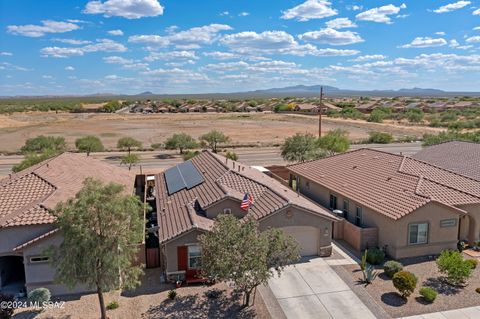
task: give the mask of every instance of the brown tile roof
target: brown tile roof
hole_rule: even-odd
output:
[[[254,200],[248,215],[258,220],[289,205],[297,206],[316,214],[335,220],[329,212],[307,199],[301,196],[272,178],[250,167],[234,161],[228,160],[222,156],[206,151],[190,160],[204,177],[204,182],[196,187],[179,191],[171,195],[168,194],[165,181],[164,173],[158,174],[156,179],[157,191],[157,209],[160,241],[164,242],[190,230],[196,227],[207,230],[212,226],[213,221],[201,215],[194,209],[195,201],[204,209],[218,202],[228,198],[237,199],[240,203],[246,191],[252,193]]]
[[[13,248],[13,251],[17,251],[21,250],[26,247],[32,244],[42,240],[49,237],[54,234],[58,232],[60,230],[57,228],[54,229],[45,233],[22,244]]]
[[[480,143],[467,142],[461,141],[451,141],[425,148],[412,156],[413,158],[439,166],[449,170],[469,177],[480,181]]]
[[[135,175],[125,169],[88,157],[84,154],[64,153],[25,170],[0,180],[0,227],[53,223],[54,217],[47,211],[54,208],[57,204],[75,196],[78,191],[82,188],[84,180],[88,177],[93,177],[106,182],[115,182],[126,186],[130,193],[133,189]]]
[[[480,203],[480,182],[430,164],[407,157],[370,149],[360,149],[327,158],[293,165],[288,167],[292,173],[309,179],[332,190],[393,219],[398,219],[412,212],[418,208],[432,201],[451,206],[472,203]]]

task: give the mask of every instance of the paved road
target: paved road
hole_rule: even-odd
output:
[[[264,148],[239,148],[235,149],[240,161],[248,165],[257,165],[261,166],[276,165],[282,165],[286,164],[280,155],[280,149],[277,147],[266,147]],[[140,153],[141,159],[139,166],[141,166],[143,172],[147,172],[151,173],[160,171],[172,166],[183,161],[181,156],[171,151],[149,151]],[[421,143],[394,143],[390,144],[384,144],[352,145],[351,149],[356,149],[364,147],[368,147],[400,154],[409,155],[416,153],[421,149]],[[7,156],[0,156],[0,176],[6,176],[11,172],[12,166],[18,163],[22,160],[23,156],[19,155],[11,155]],[[114,164],[120,165],[120,157],[126,153],[119,152],[102,152],[100,153],[94,153],[90,156],[101,159]]]

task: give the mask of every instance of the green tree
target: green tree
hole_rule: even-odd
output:
[[[382,123],[386,116],[385,112],[379,109],[374,109],[370,114],[367,120],[369,122]]]
[[[218,147],[221,144],[227,143],[230,139],[228,136],[221,132],[214,129],[214,130],[211,131],[201,136],[200,139],[203,142],[215,153],[217,153]]]
[[[280,275],[284,267],[299,259],[299,252],[298,245],[292,237],[287,235],[281,230],[274,228],[262,232],[258,231],[258,223],[251,219],[242,221],[230,214],[218,216],[211,231],[200,236],[200,240],[202,252],[202,269],[205,275],[220,281],[231,282],[235,285],[236,289],[244,293],[244,306],[249,306],[252,293],[258,285],[265,284],[276,273]]]
[[[302,134],[298,133],[293,136],[286,138],[281,148],[281,155],[286,161],[293,162],[302,162],[315,159],[321,158],[326,156],[326,153],[320,147],[316,137],[311,134]]]
[[[393,137],[390,133],[384,132],[369,132],[369,137],[368,142],[370,143],[387,144],[392,142],[393,141]]]
[[[27,153],[42,153],[47,150],[50,150],[57,154],[66,151],[66,143],[64,137],[47,136],[41,135],[34,138],[27,139],[24,146],[21,149],[22,153],[26,154]]]
[[[238,155],[233,151],[227,151],[225,155],[225,157],[231,160],[236,161],[238,160]]]
[[[165,144],[165,148],[168,149],[178,149],[181,155],[183,152],[185,150],[193,149],[198,147],[198,144],[193,137],[185,133],[176,133],[166,140]]]
[[[18,172],[40,163],[44,161],[57,155],[59,154],[54,151],[49,149],[45,149],[42,153],[30,153],[26,154],[23,160],[18,164],[13,166],[12,171],[14,172]]]
[[[137,149],[142,147],[142,143],[139,141],[131,137],[122,137],[124,138],[120,138],[117,143],[117,148],[124,150],[127,150],[129,155],[131,154],[131,150],[133,149]]]
[[[140,156],[136,154],[127,154],[121,158],[121,164],[123,164],[128,165],[128,169],[131,170],[131,167],[138,163],[140,160]]]
[[[196,156],[200,154],[200,152],[198,151],[192,151],[188,150],[190,151],[185,152],[182,157],[184,161],[190,160],[191,159]]]
[[[423,111],[419,109],[411,109],[406,112],[406,117],[408,121],[414,123],[418,123],[422,122],[425,115]]]
[[[465,260],[460,252],[456,251],[448,250],[444,250],[436,260],[437,265],[440,272],[447,275],[447,282],[453,285],[457,285],[462,284],[471,276],[473,270],[471,264]]]
[[[107,318],[103,293],[118,289],[133,288],[139,284],[139,277],[142,273],[142,267],[133,265],[138,249],[137,244],[142,241],[143,231],[142,219],[143,205],[137,197],[132,195],[125,195],[124,186],[114,183],[104,184],[100,181],[89,178],[84,181],[84,185],[76,197],[58,205],[53,212],[57,219],[56,223],[60,230],[64,240],[58,247],[52,246],[46,253],[51,257],[52,263],[56,270],[56,280],[70,288],[83,284],[90,288],[96,290],[99,301],[102,319]]]
[[[84,136],[86,137],[78,138],[75,142],[76,147],[79,151],[84,152],[86,152],[88,157],[91,152],[100,152],[104,150],[104,147],[101,141],[98,137],[94,136]]]
[[[329,132],[318,140],[318,143],[321,149],[325,150],[329,155],[333,155],[337,153],[342,153],[348,150],[350,146],[350,142],[348,138],[348,132],[344,130],[338,129],[333,130]]]
[[[115,100],[114,100],[107,102],[100,110],[100,112],[111,113],[113,113],[122,108],[122,106],[119,101]]]

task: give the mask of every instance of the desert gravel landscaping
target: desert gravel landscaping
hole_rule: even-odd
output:
[[[362,285],[364,290],[372,297],[375,302],[379,305],[391,316],[395,318],[422,314],[476,306],[480,305],[480,294],[474,290],[480,286],[480,267],[477,267],[473,272],[465,287],[454,287],[445,283],[440,279],[442,275],[438,270],[435,259],[426,257],[401,260],[405,270],[412,272],[418,277],[418,285],[413,294],[409,297],[407,303],[402,299],[393,285],[392,280],[385,275],[381,267],[377,267],[380,274],[376,280],[371,284],[365,287],[360,281],[362,278],[362,273],[358,264],[342,266],[349,272],[353,281],[358,285]],[[419,289],[424,286],[432,287],[437,290],[439,294],[434,302],[430,304],[425,302],[423,298],[419,293]]]

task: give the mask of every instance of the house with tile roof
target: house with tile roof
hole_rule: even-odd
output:
[[[161,266],[169,278],[187,276],[198,267],[197,261],[200,253],[198,242],[198,236],[210,230],[218,214],[232,214],[240,219],[252,218],[258,221],[261,230],[276,226],[294,237],[299,244],[302,255],[314,255],[327,256],[331,254],[332,224],[338,220],[334,215],[314,202],[295,192],[287,186],[255,169],[206,150],[189,161],[191,165],[186,174],[195,174],[196,182],[189,186],[178,186],[176,181],[180,180],[188,185],[188,175],[175,180],[169,177],[176,169],[183,170],[179,165],[155,176],[155,191],[158,228],[157,233],[160,245]],[[253,196],[253,203],[246,211],[241,209],[241,202],[246,192]]]
[[[0,181],[0,290],[16,293],[23,289],[30,291],[35,288],[44,287],[48,288],[54,295],[85,291],[85,287],[78,287],[72,291],[54,282],[55,270],[50,266],[48,257],[44,256],[44,250],[52,245],[61,244],[62,237],[55,224],[55,218],[51,213],[57,204],[73,197],[82,188],[84,180],[90,176],[106,182],[114,182],[125,186],[126,192],[132,193],[134,189],[135,175],[127,170],[84,155],[86,154],[64,153],[18,173],[10,175]]]
[[[459,240],[465,240],[472,244],[480,238],[480,181],[436,165],[413,158],[370,149],[361,149],[322,159],[288,166],[292,180],[296,180],[299,192],[325,207],[335,210],[343,217],[341,222],[335,224],[334,237],[344,240],[357,249],[375,246],[382,248],[393,258],[400,258],[436,254],[445,249],[455,249]]]

